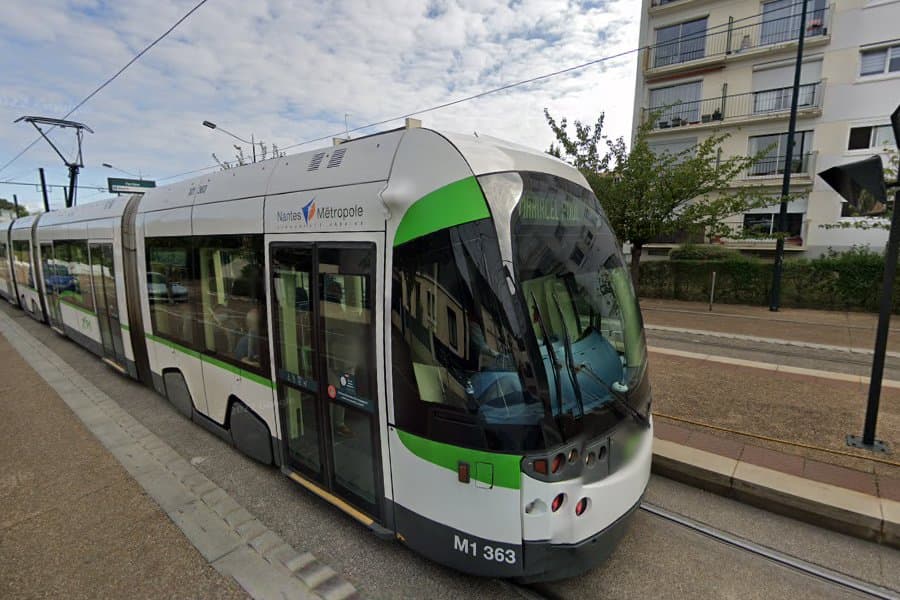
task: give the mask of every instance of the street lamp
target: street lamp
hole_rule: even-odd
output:
[[[106,168],[112,169],[133,177],[138,177],[139,180],[143,180],[141,172],[139,169],[138,174],[135,174],[130,172],[114,166],[108,163],[102,163],[102,166]]]
[[[203,120],[202,125],[214,130],[218,130],[246,144],[250,144],[252,149],[252,158],[254,163],[256,162],[255,141],[252,133],[250,141],[244,139],[208,120]]]

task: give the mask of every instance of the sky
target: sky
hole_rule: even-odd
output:
[[[126,176],[102,167],[103,163],[168,184],[172,175],[213,165],[212,152],[223,160],[234,160],[233,138],[201,126],[208,119],[244,138],[251,136],[282,147],[333,134],[379,120],[412,112],[495,87],[636,48],[641,0],[211,0],[70,118],[90,126],[95,133],[84,133],[84,164],[78,185],[105,187],[107,176]],[[0,11],[0,166],[6,163],[38,136],[29,124],[12,122],[23,114],[60,117],[187,12],[198,0],[2,0]],[[425,126],[466,133],[487,134],[543,150],[553,141],[542,112],[592,122],[604,111],[609,136],[630,136],[636,57],[631,54],[579,71],[421,115]],[[45,167],[49,184],[65,184],[68,176],[61,160],[43,140],[0,173],[0,197],[11,199],[13,193],[32,211],[42,209],[37,187],[8,185],[7,181],[38,182],[37,167]],[[71,130],[57,130],[50,135],[68,157],[73,155],[75,139]],[[107,198],[107,192],[81,189],[78,193],[79,204]],[[62,189],[51,192],[51,208],[63,206]],[[399,121],[353,134],[361,135],[402,125]],[[320,142],[288,150],[301,153],[324,145]]]

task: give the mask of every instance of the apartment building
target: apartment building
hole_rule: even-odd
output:
[[[791,96],[803,0],[643,0],[639,44],[646,47],[638,62],[634,117],[634,127],[653,113],[663,110],[654,120],[650,141],[656,151],[680,151],[717,131],[730,134],[722,147],[722,155],[751,155],[768,148],[765,158],[733,182],[734,186],[757,184],[772,190],[774,205],[727,219],[734,231],[749,230],[763,236],[777,228],[778,201],[784,169]],[[876,250],[884,247],[887,237],[885,229],[836,229],[821,226],[857,220],[841,198],[815,174],[829,167],[862,158],[894,145],[888,117],[900,102],[900,0],[809,0],[794,146],[789,168],[792,192],[800,194],[788,207],[786,252],[815,257],[830,248],[839,250],[866,243]],[[741,239],[737,236],[719,243],[764,253],[775,249],[774,239]],[[675,237],[648,246],[648,255],[659,255],[684,238]]]

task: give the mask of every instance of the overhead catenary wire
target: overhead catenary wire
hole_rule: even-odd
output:
[[[210,0],[200,0],[197,4],[176,21],[172,26],[146,46],[114,74],[102,83],[78,103],[67,113],[61,118],[65,120],[116,79],[133,64],[139,60],[146,53],[164,39],[182,23],[186,20],[196,11]],[[43,138],[38,137],[15,156],[0,167],[0,173],[16,161]],[[47,130],[47,135],[54,128],[52,127]]]
[[[330,134],[309,139],[287,146],[279,148],[280,152],[317,142],[325,141],[359,131],[401,120],[410,117],[424,114],[525,85],[548,79],[642,51],[666,45],[671,42],[662,43],[640,46],[615,54],[602,57],[545,74],[506,84],[427,108],[406,113],[402,115],[386,118],[350,129],[345,128]],[[700,33],[687,36],[678,39],[689,39],[717,35],[741,22],[763,16],[765,13],[757,13],[731,22],[709,27]],[[214,164],[159,178],[158,181],[165,181],[199,173],[221,167],[219,163]],[[790,8],[796,4],[801,4],[802,1],[783,8]]]

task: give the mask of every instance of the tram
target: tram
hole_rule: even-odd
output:
[[[616,237],[584,178],[576,169],[546,154],[484,136],[462,136],[409,125],[324,149],[268,160],[121,197],[17,220],[4,228],[0,242],[0,294],[123,373],[152,387],[188,418],[260,462],[277,466],[283,473],[382,536],[396,539],[431,559],[470,574],[532,581],[568,578],[604,561],[623,535],[649,481],[652,439],[651,400],[642,317]]]

